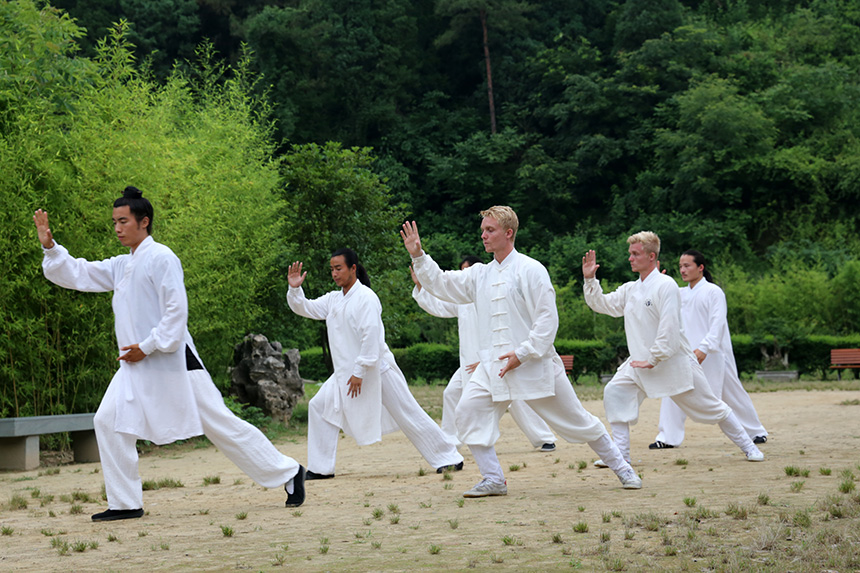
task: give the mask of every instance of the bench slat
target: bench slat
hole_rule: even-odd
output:
[[[11,437],[28,436],[64,432],[86,431],[94,429],[93,421],[94,413],[75,414],[48,416],[41,416],[0,419],[0,437]]]

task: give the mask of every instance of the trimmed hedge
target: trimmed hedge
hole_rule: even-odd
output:
[[[777,347],[784,353],[788,352],[790,368],[798,370],[800,374],[820,373],[824,380],[830,371],[830,350],[836,348],[860,348],[860,335],[839,336],[813,335],[777,345],[772,336],[760,338],[745,334],[738,334],[731,337],[735,356],[739,371],[750,373],[766,368],[766,357]],[[560,355],[574,355],[574,368],[570,375],[575,383],[582,374],[607,374],[612,372],[628,357],[624,335],[613,335],[603,339],[585,340],[557,339],[554,346]],[[426,343],[421,343],[408,347],[391,351],[409,383],[441,379],[448,380],[459,366],[459,357],[457,349],[450,345]],[[300,372],[304,378],[323,381],[329,377],[320,346],[301,351]]]

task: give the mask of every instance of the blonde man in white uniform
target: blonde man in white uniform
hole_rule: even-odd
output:
[[[555,293],[546,270],[539,262],[518,253],[513,247],[518,221],[513,209],[506,206],[495,206],[481,213],[482,239],[486,250],[495,256],[490,264],[473,266],[461,271],[444,271],[423,251],[415,222],[403,224],[401,234],[406,248],[412,257],[415,272],[422,286],[435,297],[458,304],[475,304],[478,324],[479,365],[466,385],[456,410],[456,425],[461,441],[469,447],[482,475],[482,481],[464,494],[464,498],[507,495],[507,484],[493,445],[499,438],[499,420],[512,400],[524,400],[560,436],[571,443],[585,442],[607,461],[626,489],[640,489],[642,482],[611,439],[601,421],[585,410],[577,398],[553,344],[558,325]]]
[[[460,357],[460,367],[451,378],[443,394],[443,410],[441,428],[458,447],[461,443],[458,437],[454,419],[456,407],[462,395],[463,387],[479,364],[477,315],[474,304],[455,304],[438,299],[423,289],[414,273],[414,269],[410,268],[412,279],[415,284],[411,295],[421,308],[430,314],[442,318],[458,318],[458,326]],[[545,422],[522,400],[513,400],[508,411],[534,448],[538,448],[545,453],[556,450],[555,437]],[[460,270],[482,262],[477,257],[469,256],[460,263]]]
[[[656,234],[644,230],[627,238],[631,270],[639,275],[639,279],[624,284],[612,293],[604,294],[595,274],[598,267],[595,251],[589,250],[582,260],[585,300],[593,311],[617,317],[623,316],[630,357],[621,365],[604,390],[604,405],[614,439],[626,459],[630,458],[629,425],[637,423],[640,404],[645,397],[655,398],[670,397],[694,421],[719,425],[722,431],[742,450],[749,461],[762,461],[764,456],[751,440],[730,408],[713,394],[684,334],[680,313],[680,296],[677,283],[657,270],[660,242]],[[596,460],[595,465],[602,466],[605,460]]]
[[[335,371],[309,403],[308,424],[308,463],[307,480],[334,478],[338,437],[341,429],[361,446],[381,441],[382,434],[401,429],[428,462],[439,472],[449,469],[460,470],[463,466],[463,457],[410,393],[406,381],[386,343],[379,299],[369,287],[370,281],[355,252],[350,249],[341,249],[334,252],[330,260],[332,278],[339,289],[312,300],[306,298],[302,288],[307,272],[302,272],[302,262],[293,262],[288,271],[289,289],[287,299],[292,311],[307,318],[325,321]]]
[[[680,256],[679,265],[681,277],[689,286],[680,288],[683,327],[713,392],[730,406],[747,433],[755,444],[766,443],[768,434],[760,421],[750,397],[739,380],[728,327],[726,298],[721,288],[714,283],[706,264],[704,255],[697,250],[688,250]],[[687,416],[671,399],[663,398],[661,405],[658,432],[655,442],[649,445],[650,449],[672,448],[681,445],[685,436],[684,424]]]
[[[94,422],[109,510],[91,516],[93,521],[108,521],[141,517],[144,513],[136,441],[142,439],[161,444],[204,434],[234,463],[261,486],[269,488],[284,486],[287,492],[287,507],[300,506],[305,498],[304,479],[305,469],[293,459],[281,454],[257,428],[235,416],[225,405],[221,395],[203,366],[187,328],[188,307],[181,262],[169,248],[154,241],[150,235],[153,216],[152,206],[137,188],[127,186],[122,197],[114,201],[113,218],[115,231],[121,244],[131,249],[130,253],[95,262],[72,258],[64,247],[54,242],[46,211],[36,210],[34,219],[44,254],[43,271],[47,279],[62,287],[87,292],[113,292],[112,302],[119,353],[119,368],[110,383],[94,418]]]

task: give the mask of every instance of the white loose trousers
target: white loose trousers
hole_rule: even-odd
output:
[[[299,464],[295,460],[280,453],[258,428],[239,418],[228,409],[206,370],[192,370],[188,374],[204,433],[230,460],[259,485],[269,488],[280,487],[291,481],[298,472]],[[137,438],[133,435],[114,431],[118,385],[111,382],[93,419],[104,476],[109,509],[117,510],[143,508],[142,485],[138,470]]]
[[[521,400],[513,400],[507,410],[533,447],[537,448],[546,443],[555,443],[556,438],[547,424],[534,411],[527,403]],[[458,436],[455,420],[455,411],[463,392],[462,367],[452,377],[443,393],[443,409],[441,427],[447,438],[458,447],[462,444]]]
[[[594,441],[607,434],[605,427],[597,417],[587,411],[581,404],[565,374],[562,366],[556,364],[554,380],[554,396],[525,401],[557,434],[568,442],[579,443]],[[478,369],[464,389],[463,394],[456,409],[456,423],[461,441],[468,445],[493,446],[499,437],[499,420],[510,404],[510,400],[494,401],[489,386],[489,381],[485,380],[484,369]]]
[[[464,459],[440,428],[419,404],[409,390],[406,381],[397,369],[390,368],[380,374],[382,406],[394,420],[398,426],[430,465],[435,468],[458,464]],[[331,393],[337,390],[333,385],[327,384],[309,401],[308,426],[308,470],[325,475],[335,474],[336,456],[340,427],[327,421],[323,415],[326,408],[326,401],[332,399]]]

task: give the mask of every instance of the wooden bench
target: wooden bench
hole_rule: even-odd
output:
[[[0,470],[31,470],[39,467],[39,435],[70,431],[75,462],[100,462],[93,422],[94,413],[9,418],[0,419]]]
[[[840,381],[841,379],[841,369],[856,369],[860,368],[860,349],[831,349],[831,364],[830,369],[837,369],[837,376]]]
[[[566,373],[569,377],[573,369],[574,357],[573,355],[559,355],[562,361]]]

